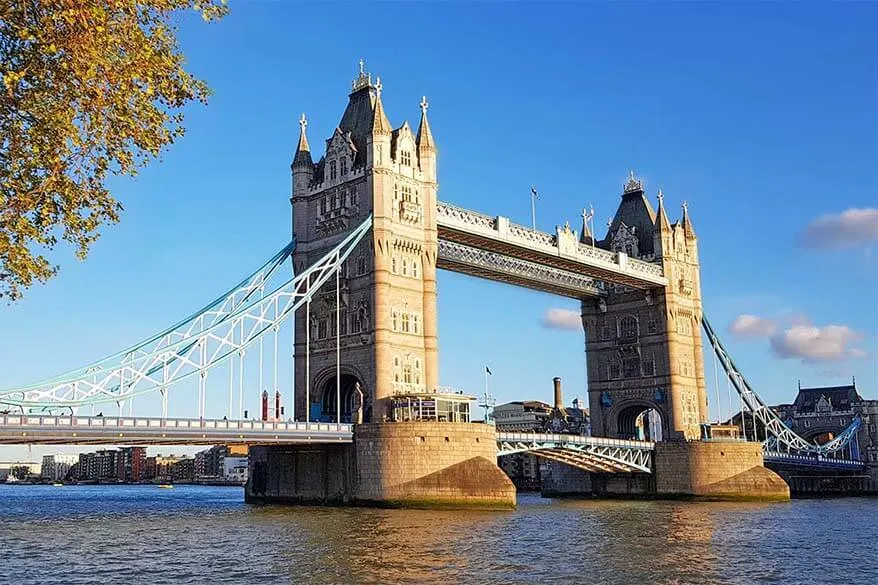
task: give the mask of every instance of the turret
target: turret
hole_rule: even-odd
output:
[[[592,209],[587,210],[583,208],[582,217],[582,229],[580,235],[580,243],[588,245],[594,245],[594,236],[589,226],[589,221],[593,219],[594,215],[594,210]]]
[[[654,247],[656,256],[660,257],[664,255],[668,255],[672,250],[672,229],[663,202],[664,197],[660,188],[657,196],[658,210],[656,216],[654,230]]]
[[[306,134],[307,120],[304,112],[299,120],[300,130],[300,135],[295,155],[291,167],[293,183],[293,196],[303,195],[313,180],[314,171],[314,167]]]
[[[372,113],[370,128],[366,141],[372,167],[388,166],[391,162],[391,141],[392,127],[385,113],[381,99],[382,84],[379,76],[375,85],[374,106]]]
[[[421,117],[416,139],[417,150],[420,169],[425,176],[435,181],[436,177],[436,149],[435,144],[427,117],[427,110],[429,105],[424,95],[420,104],[421,110]]]
[[[685,236],[687,240],[695,240],[696,236],[693,228],[691,220],[688,215],[688,203],[684,202],[682,205],[682,216],[681,223],[683,230]]]

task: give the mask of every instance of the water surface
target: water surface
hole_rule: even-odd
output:
[[[564,584],[743,584],[764,583],[799,584],[839,583],[873,585],[878,583],[878,499],[802,500],[775,504],[544,500],[534,495],[520,495],[518,510],[505,512],[386,510],[245,505],[241,488],[178,486],[170,490],[149,486],[0,486],[0,580],[21,585],[115,583],[174,584],[178,583],[339,584],[393,583]]]

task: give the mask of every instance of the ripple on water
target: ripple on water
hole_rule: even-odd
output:
[[[448,583],[510,584],[567,583],[700,585],[719,584],[878,583],[878,501],[872,499],[812,500],[778,504],[751,504],[546,500],[522,494],[517,511],[507,512],[380,510],[356,508],[254,507],[243,504],[241,489],[183,486],[164,491],[151,486],[84,486],[78,487],[0,486],[0,560],[7,579],[19,585],[117,583],[177,584],[182,583],[305,583],[309,584]]]

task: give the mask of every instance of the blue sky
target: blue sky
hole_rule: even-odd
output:
[[[107,229],[84,264],[60,249],[61,274],[17,304],[0,308],[0,386],[8,387],[46,377],[117,350],[187,315],[269,257],[289,239],[289,168],[298,135],[297,117],[307,112],[311,145],[318,150],[340,119],[360,57],[382,79],[384,106],[392,124],[417,123],[421,95],[429,97],[431,125],[439,148],[440,199],[526,224],[530,221],[529,185],[538,186],[537,226],[548,231],[567,220],[576,226],[582,206],[593,204],[599,228],[613,215],[629,168],[644,178],[651,199],[661,186],[674,216],[685,199],[699,237],[705,310],[749,379],[768,402],[791,401],[799,378],[804,385],[846,383],[855,374],[863,395],[878,399],[878,266],[874,209],[878,206],[878,5],[867,3],[615,3],[514,4],[498,3],[306,4],[232,1],[230,15],[210,26],[193,17],[181,21],[181,41],[191,69],[216,92],[208,105],[188,108],[187,134],[135,180],[113,180],[113,190],[126,207],[120,224]],[[491,390],[500,401],[528,398],[551,399],[551,377],[563,377],[566,399],[586,396],[582,332],[543,327],[540,320],[549,308],[578,309],[572,301],[443,272],[439,278],[441,383],[481,393],[485,363],[492,368]]]

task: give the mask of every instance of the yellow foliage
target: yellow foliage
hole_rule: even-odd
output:
[[[107,173],[132,176],[184,132],[182,109],[191,100],[205,102],[210,92],[205,84],[185,71],[171,18],[179,10],[196,10],[209,22],[226,14],[225,0],[29,0],[0,2],[0,245],[0,296],[15,300],[36,281],[44,282],[59,270],[43,254],[55,247],[59,238],[75,247],[78,258],[84,258],[103,224],[118,222],[121,205],[104,186]]]

